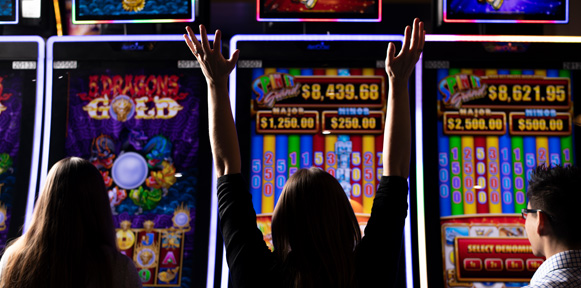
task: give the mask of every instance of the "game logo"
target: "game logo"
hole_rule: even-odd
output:
[[[321,69],[292,69],[258,68],[253,70],[251,109],[251,172],[250,179],[254,208],[258,215],[258,225],[271,249],[270,219],[287,179],[300,168],[319,167],[337,178],[350,201],[360,223],[364,227],[370,214],[375,192],[382,173],[382,154],[386,96],[385,89],[385,73],[383,69],[363,68],[339,69],[335,68]]]
[[[344,21],[352,21],[377,22],[381,21],[381,0],[365,0],[343,1],[317,0],[257,0],[258,10],[257,21],[313,21],[322,22],[327,21],[331,22]]]
[[[571,83],[569,70],[517,69],[450,69],[437,69],[438,111],[438,165],[442,246],[446,287],[489,287],[486,282],[505,282],[509,285],[525,285],[545,259],[533,256],[520,213],[527,206],[526,191],[531,173],[538,166],[573,165],[573,156]]]
[[[510,1],[498,0],[444,0],[444,22],[455,22],[496,23],[568,23],[569,0],[539,0],[534,2],[523,0]]]
[[[70,76],[69,101],[65,146],[68,156],[78,156],[90,160],[101,172],[107,189],[116,228],[117,243],[122,253],[133,259],[144,287],[189,287],[192,264],[198,180],[199,96],[197,92],[202,84],[200,76],[169,69],[126,69],[92,69],[88,71],[73,71]]]
[[[92,0],[73,0],[73,24],[120,23],[145,23],[168,22],[194,22],[194,6],[195,0],[110,0],[106,1]]]

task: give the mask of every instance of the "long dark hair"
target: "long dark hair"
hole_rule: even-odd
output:
[[[355,215],[343,189],[334,177],[318,168],[300,169],[289,178],[279,199],[272,220],[272,233],[275,254],[283,261],[283,269],[287,272],[285,282],[290,287],[356,287],[355,272],[355,249],[361,239],[361,231]]]
[[[108,262],[107,251],[116,252],[116,248],[113,221],[106,191],[101,173],[89,162],[81,158],[71,157],[57,162],[50,170],[45,184],[36,203],[30,228],[25,234],[12,243],[0,284],[1,287],[21,288],[36,287],[82,287],[91,282],[97,283],[101,287],[107,287],[112,285],[111,267]]]

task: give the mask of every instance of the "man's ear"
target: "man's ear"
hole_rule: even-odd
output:
[[[547,235],[550,234],[551,228],[551,227],[547,214],[543,213],[544,212],[537,211],[537,233],[541,236]]]

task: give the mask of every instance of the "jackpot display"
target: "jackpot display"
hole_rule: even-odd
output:
[[[247,180],[257,218],[257,224],[269,248],[273,249],[271,230],[271,217],[286,182],[298,169],[316,167],[328,172],[338,180],[351,203],[362,230],[368,221],[374,197],[383,169],[382,157],[384,124],[388,84],[385,69],[385,52],[389,41],[393,41],[397,46],[401,45],[402,37],[389,35],[324,36],[320,35],[266,35],[262,36],[236,35],[230,42],[231,52],[239,48],[242,52],[230,79],[230,99],[233,104],[242,155],[242,170]],[[362,45],[366,47],[365,55],[352,55],[348,52]]]
[[[257,21],[267,21],[271,22],[275,21],[288,22],[380,22],[382,15],[382,0],[366,0],[344,1],[322,0],[257,0]]]
[[[497,0],[443,0],[444,17],[444,22],[459,23],[556,23],[563,24],[568,23],[569,15],[569,0],[538,0],[533,2],[524,0],[515,0],[511,1]]]
[[[42,109],[42,96],[44,49],[44,43],[41,37],[9,36],[2,36],[0,41],[0,104],[0,249],[3,251],[8,240],[18,236],[22,233],[23,221],[29,221],[32,214],[32,204],[34,200],[37,180],[38,159],[40,144],[40,125]]]
[[[538,166],[572,165],[576,163],[574,95],[578,72],[565,61],[542,56],[544,49],[570,48],[579,44],[565,43],[528,43],[524,38],[511,42],[440,42],[427,40],[423,61],[423,150],[425,189],[425,227],[426,245],[429,267],[442,267],[440,271],[428,268],[429,283],[444,281],[445,287],[520,287],[526,284],[545,259],[533,255],[520,210],[527,208],[526,192],[531,173]],[[526,59],[544,59],[540,61],[530,61]]]
[[[363,226],[370,214],[376,188],[382,174],[382,153],[386,98],[385,83],[386,78],[384,69],[362,68],[339,69],[335,68],[318,69],[278,68],[254,68],[252,72],[252,85],[247,88],[254,90],[254,96],[251,101],[251,160],[250,189],[253,196],[254,208],[259,218],[271,215],[288,178],[300,168],[317,167],[336,177],[352,204],[353,209]],[[266,233],[268,244],[272,248],[270,235]]]
[[[181,37],[165,38],[112,38],[94,37],[82,42],[67,42],[87,37],[51,38],[49,48],[53,52],[50,70],[52,107],[49,162],[53,163],[61,157],[76,156],[88,159],[100,170],[105,183],[116,228],[116,241],[121,252],[133,259],[144,287],[200,287],[205,279],[209,230],[209,183],[204,185],[205,172],[211,163],[201,154],[201,97],[206,95],[203,75],[191,59]],[[70,53],[70,49],[96,49],[100,52],[92,57],[76,58],[81,54]],[[134,49],[144,49],[141,54]]]
[[[72,17],[73,24],[94,24],[101,23],[105,24],[116,23],[158,23],[181,22],[193,22],[195,19],[195,0],[107,0],[103,1],[99,0],[72,0]]]

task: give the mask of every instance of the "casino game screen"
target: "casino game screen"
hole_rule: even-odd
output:
[[[429,283],[445,283],[445,287],[520,287],[527,284],[534,273],[545,259],[533,255],[520,211],[527,207],[526,193],[530,176],[536,166],[572,165],[577,163],[575,129],[575,93],[581,74],[572,66],[579,58],[572,53],[580,44],[566,43],[493,42],[449,42],[427,41],[423,58],[423,161],[425,185],[425,230]],[[559,59],[545,54],[551,49],[558,49],[563,53]]]
[[[53,110],[51,134],[51,163],[61,156],[77,156],[87,159],[97,167],[103,176],[116,229],[117,245],[122,253],[133,259],[144,287],[195,287],[205,280],[209,231],[209,183],[205,183],[212,163],[200,151],[207,141],[202,141],[203,98],[206,94],[203,75],[195,65],[183,41],[116,41],[61,42],[57,39],[54,44],[52,104]],[[71,49],[97,49],[102,51],[93,58],[79,58]]]
[[[19,1],[13,0],[0,0],[0,24],[17,24],[18,22],[18,13],[20,12],[18,8]]]
[[[367,42],[345,39],[341,41],[326,41],[324,37],[308,41],[301,39],[278,41],[274,38],[233,40],[237,48],[249,52],[240,59],[231,85],[231,98],[236,95],[236,122],[241,140],[242,160],[247,166],[247,177],[259,228],[268,246],[273,250],[270,224],[273,211],[286,182],[297,169],[315,167],[325,170],[339,180],[363,230],[366,225],[382,170],[383,135],[388,84],[384,66],[385,49],[389,40],[400,46],[400,38],[370,40],[370,35]],[[346,60],[342,54],[358,45],[367,45],[369,53],[357,59]],[[262,47],[257,50],[250,47]]]
[[[72,15],[74,24],[89,24],[102,23],[106,24],[115,23],[157,23],[180,22],[193,22],[195,19],[195,0],[72,0]]]
[[[36,184],[36,173],[30,173],[37,169],[38,157],[38,151],[40,147],[40,117],[35,116],[36,109],[42,109],[42,63],[44,59],[44,44],[40,37],[11,36],[0,38],[0,84],[0,246],[2,252],[8,240],[21,236],[23,221],[28,220],[32,213],[32,202],[34,201]]]
[[[257,9],[257,21],[309,22],[380,22],[382,15],[382,0],[361,0],[345,1],[323,0],[256,0]]]

